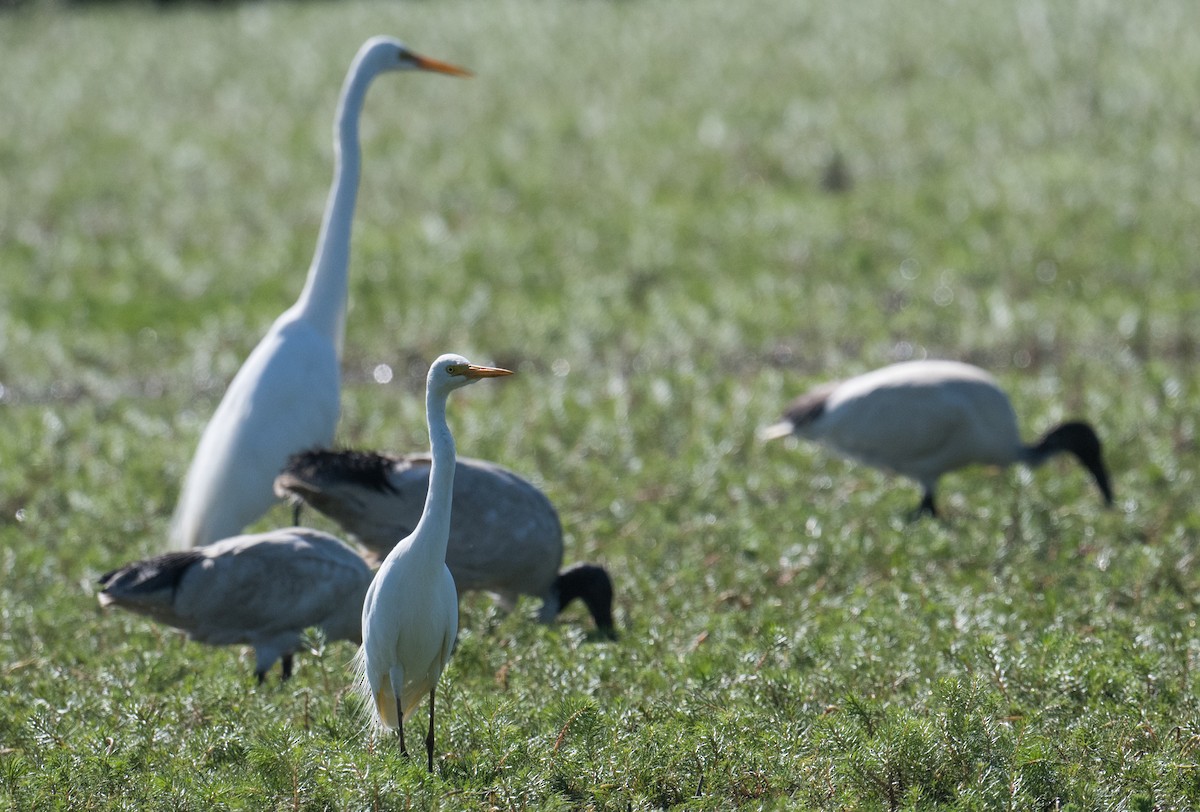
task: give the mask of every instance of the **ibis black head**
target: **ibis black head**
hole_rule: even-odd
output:
[[[1114,500],[1108,470],[1103,461],[1101,441],[1091,425],[1083,421],[1071,421],[1054,428],[1045,436],[1034,450],[1043,458],[1061,452],[1068,452],[1075,456],[1092,475],[1107,505],[1112,505]]]
[[[603,567],[586,563],[574,566],[560,573],[556,582],[559,600],[559,612],[577,598],[582,599],[592,616],[600,633],[607,637],[615,639],[616,634],[612,616],[612,606],[614,592],[610,576]]]

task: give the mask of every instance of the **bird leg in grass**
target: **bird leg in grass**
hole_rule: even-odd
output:
[[[301,517],[303,502],[297,499],[293,504],[293,526],[300,526],[301,522]]]
[[[397,732],[399,740],[401,756],[408,756],[405,739],[404,730],[404,723],[402,707],[399,694],[395,696],[398,722],[397,727]]]
[[[434,709],[435,705],[434,701],[436,688],[431,688],[430,698],[429,728],[426,740],[428,772],[433,773],[434,742],[434,725],[435,713]]]
[[[938,512],[935,506],[933,493],[932,490],[925,490],[921,503],[910,513],[910,520],[914,521],[918,520],[927,515],[932,518],[938,518]]]
[[[293,673],[294,655],[290,653],[286,653],[281,656],[281,681],[286,681],[290,679]],[[262,670],[256,670],[257,684],[261,686],[265,683],[267,675],[267,669]]]

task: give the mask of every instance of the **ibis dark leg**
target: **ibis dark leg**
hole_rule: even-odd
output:
[[[933,490],[925,490],[923,496],[922,500],[915,510],[911,513],[911,520],[917,520],[926,515],[934,518],[938,517],[938,512],[935,505]]]
[[[435,701],[436,687],[431,688],[430,697],[429,729],[426,740],[428,771],[433,773],[434,741]]]
[[[298,500],[293,505],[293,525],[298,527],[300,524],[303,503]]]
[[[285,681],[292,677],[294,661],[292,653],[287,653],[282,655],[281,662],[282,680]]]

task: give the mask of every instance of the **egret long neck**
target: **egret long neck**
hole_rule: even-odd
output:
[[[343,340],[352,226],[361,168],[361,150],[359,142],[359,121],[368,86],[377,73],[356,62],[351,68],[343,87],[335,119],[334,136],[334,175],[326,205],[315,252],[304,288],[295,306],[300,315],[333,340],[340,359]]]
[[[428,491],[423,512],[413,535],[425,549],[430,558],[444,563],[449,534],[452,504],[453,486],[456,464],[456,449],[454,440],[446,420],[446,395],[429,392],[426,398],[426,407],[431,449],[431,462]]]

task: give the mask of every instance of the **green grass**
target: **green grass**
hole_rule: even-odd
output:
[[[6,14],[0,27],[0,783],[0,800],[12,809],[774,808],[1185,809],[1200,805],[1196,504],[1200,246],[1200,122],[1195,103],[1200,44],[1192,2],[1018,4],[657,1],[354,3],[58,7],[48,2]],[[355,229],[341,443],[402,451],[424,446],[420,385],[427,360],[447,349],[518,368],[520,376],[459,396],[449,414],[462,453],[498,460],[540,482],[560,510],[568,533],[567,559],[603,561],[617,582],[619,642],[593,642],[581,608],[545,629],[528,602],[507,618],[480,595],[464,599],[459,647],[442,683],[437,774],[364,736],[349,685],[345,643],[302,657],[293,682],[253,688],[250,660],[95,604],[98,574],[161,548],[182,472],[223,387],[272,319],[298,295],[330,177],[329,123],[339,82],[355,48],[371,33],[396,33],[424,52],[472,67],[476,78],[382,77],[369,94],[364,122],[365,170]],[[1032,473],[969,471],[945,479],[943,522],[903,522],[918,495],[910,485],[796,444],[758,445],[752,433],[809,384],[919,355],[963,358],[989,367],[1008,387],[1029,437],[1067,416],[1087,416],[1100,427],[1119,501],[1107,512],[1083,472],[1064,462]],[[836,192],[821,182],[839,158],[851,184]],[[396,368],[392,386],[371,382],[378,363]]]

